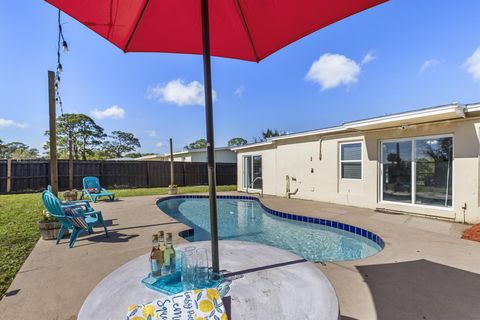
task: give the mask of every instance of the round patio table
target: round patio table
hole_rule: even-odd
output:
[[[322,272],[311,263],[294,254],[284,250],[251,242],[233,241],[219,241],[221,269],[232,282],[226,297],[230,299],[230,315],[232,320],[249,319],[314,319],[335,320],[339,318],[339,309],[338,302],[334,289]],[[143,255],[134,259],[115,270],[100,282],[87,297],[79,313],[78,320],[103,319],[126,319],[128,305],[145,303],[166,296],[158,292],[147,288],[140,282],[149,272],[149,255]],[[177,245],[177,250],[190,246],[210,249],[210,241],[204,241]]]

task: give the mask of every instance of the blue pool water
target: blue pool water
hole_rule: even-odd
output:
[[[225,199],[219,198],[217,202],[218,210],[218,227],[219,239],[250,241],[285,249],[297,254],[308,260],[317,261],[340,261],[360,259],[373,255],[383,249],[380,245],[365,237],[346,231],[324,225],[288,220],[267,213],[257,201],[241,199]],[[208,198],[171,198],[158,202],[158,206],[161,210],[173,218],[189,226],[194,230],[194,234],[186,240],[201,241],[210,239],[210,226]]]

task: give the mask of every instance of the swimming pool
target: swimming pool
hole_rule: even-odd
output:
[[[370,231],[334,221],[313,218],[279,212],[263,206],[256,198],[243,196],[218,196],[217,200],[218,212],[218,229],[219,239],[250,241],[268,245],[288,250],[312,261],[341,261],[361,259],[375,254],[383,249],[384,244],[382,239]],[[176,196],[160,199],[157,203],[158,207],[165,213],[175,219],[191,227],[194,230],[181,235],[189,241],[201,241],[210,239],[210,232],[209,205],[208,198],[204,196]]]

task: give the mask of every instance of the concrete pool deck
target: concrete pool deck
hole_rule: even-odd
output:
[[[478,319],[480,311],[480,243],[460,239],[461,232],[468,226],[450,222],[404,215],[393,215],[378,213],[372,210],[311,201],[266,196],[260,200],[270,208],[285,212],[331,219],[367,229],[381,236],[386,244],[385,249],[372,257],[356,261],[315,264],[332,283],[338,295],[342,319]],[[66,238],[59,246],[53,241],[39,241],[15,278],[7,293],[0,302],[0,319],[75,319],[85,299],[92,289],[105,277],[120,266],[150,250],[151,234],[161,229],[174,233],[176,243],[187,242],[175,235],[188,228],[162,213],[155,204],[156,196],[126,198],[113,202],[102,202],[94,204],[95,208],[103,211],[111,236],[106,240],[98,228],[93,235],[82,235],[73,249],[69,249]]]

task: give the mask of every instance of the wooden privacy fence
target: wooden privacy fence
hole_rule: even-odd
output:
[[[74,161],[74,188],[81,189],[83,176],[98,176],[103,187],[111,188],[167,187],[170,183],[170,163],[166,161],[116,161],[107,160],[103,161]],[[0,160],[0,193],[21,193],[39,191],[43,190],[50,182],[49,161],[43,160]],[[174,182],[179,186],[208,185],[207,164],[198,162],[174,162]],[[237,164],[225,163],[216,163],[217,185],[235,185],[237,181]],[[68,160],[58,160],[58,176],[59,190],[68,190]]]

